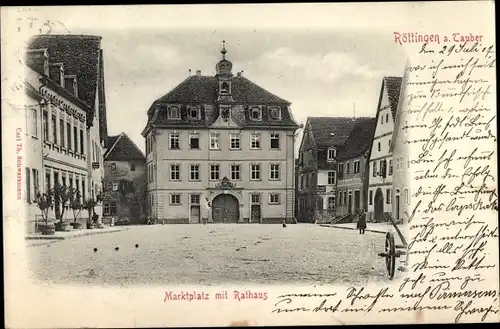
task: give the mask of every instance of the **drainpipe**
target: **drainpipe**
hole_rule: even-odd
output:
[[[47,101],[46,103],[42,95],[42,88],[46,86],[48,82],[47,78],[44,74],[39,80],[40,83],[41,81],[41,85],[38,90],[40,95],[42,98],[41,102],[43,102],[43,106],[41,103],[40,109],[41,107],[40,116],[40,121],[42,128],[41,130],[42,136],[40,136],[41,153],[42,177],[42,186],[45,187],[45,173],[44,158],[45,160],[44,151],[44,138],[43,133],[44,135],[43,119],[43,115],[44,107],[49,105]]]

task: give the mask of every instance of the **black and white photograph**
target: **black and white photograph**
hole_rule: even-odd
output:
[[[9,37],[12,61],[2,61],[2,72],[11,86],[2,91],[5,106],[14,119],[9,144],[12,150],[12,197],[18,210],[15,225],[22,228],[19,245],[25,258],[22,264],[33,286],[74,291],[78,289],[140,289],[161,286],[156,303],[193,303],[211,300],[207,313],[216,312],[217,300],[267,302],[270,314],[296,320],[301,312],[335,313],[353,320],[357,312],[370,312],[376,303],[387,320],[392,312],[417,312],[410,321],[425,322],[422,311],[435,308],[421,305],[424,296],[434,303],[436,296],[451,289],[450,268],[440,265],[440,257],[457,257],[455,283],[483,280],[459,271],[483,269],[471,253],[486,250],[458,239],[472,239],[481,224],[470,209],[497,213],[496,175],[483,165],[468,168],[470,162],[485,160],[489,149],[473,151],[476,141],[484,138],[483,148],[497,134],[487,109],[479,110],[491,93],[486,79],[473,80],[471,76],[494,66],[493,47],[471,31],[412,30],[404,25],[417,26],[418,19],[402,22],[411,15],[432,12],[415,4],[333,4],[324,5],[290,4],[66,7],[14,7],[1,13],[10,14]],[[450,115],[466,103],[470,88],[452,101],[444,91],[459,83],[482,86],[474,90],[474,107]],[[440,197],[475,198],[473,193],[489,195],[489,205],[458,205],[456,200],[438,202]],[[338,302],[326,299],[309,308],[299,303],[301,297],[335,296],[341,288],[346,297]],[[478,236],[498,239],[498,227],[484,226]],[[476,312],[458,302],[447,309],[471,316]],[[451,81],[438,78],[463,66],[463,71]],[[397,296],[399,307],[383,309],[383,302]],[[445,147],[464,138],[463,150]],[[315,13],[325,19],[327,7],[333,20],[314,20]],[[312,25],[300,24],[301,9]],[[471,126],[482,127],[454,134],[453,130]],[[230,325],[255,325],[259,322],[244,320]],[[291,295],[288,287],[307,289]],[[378,7],[382,15],[369,24]]]

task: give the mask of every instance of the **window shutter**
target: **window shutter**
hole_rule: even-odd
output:
[[[30,184],[31,186],[30,177],[30,170],[29,168],[25,168],[26,176],[26,199],[28,203],[31,203],[31,193]]]

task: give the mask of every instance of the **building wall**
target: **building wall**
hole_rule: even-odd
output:
[[[408,145],[403,142],[408,139],[407,130],[402,130],[399,126],[399,128],[393,151],[394,166],[393,183],[393,189],[394,201],[392,204],[392,215],[395,220],[403,221],[408,216],[405,216],[405,212],[410,212],[411,195],[410,186],[410,172],[411,168],[408,149]],[[398,212],[396,199],[399,195],[400,200],[399,203],[399,212]],[[400,122],[405,122],[404,118],[400,118]]]
[[[376,190],[380,188],[383,194],[383,212],[392,212],[392,182],[393,176],[390,172],[390,163],[393,162],[392,154],[390,150],[390,146],[394,124],[389,103],[387,96],[387,92],[384,87],[381,103],[378,112],[378,119],[371,150],[369,169],[370,170],[369,179],[367,219],[374,220],[374,209]],[[385,178],[379,175],[380,169],[380,164],[383,160],[387,161],[387,174]],[[390,200],[387,200],[387,195],[389,189],[390,193]],[[374,173],[373,163],[376,163],[376,170]]]
[[[105,181],[105,194],[103,204],[103,217],[113,217],[116,219],[128,218],[132,223],[144,223],[143,217],[146,213],[145,191],[146,185],[146,169],[144,161],[136,160],[131,160],[127,161],[104,161]],[[122,181],[133,182],[133,189],[124,188],[120,184]],[[137,206],[140,207],[140,212],[139,217],[136,217],[132,208]],[[135,165],[135,171],[131,170],[131,165]],[[112,210],[116,208],[116,212]]]
[[[239,200],[242,220],[249,217],[250,192],[263,193],[261,198],[262,208],[261,213],[263,218],[269,218],[269,221],[293,217],[294,164],[293,145],[294,138],[293,131],[258,129],[260,130],[241,129],[230,121],[228,123],[216,122],[212,129],[197,130],[193,129],[164,129],[156,131],[153,152],[147,155],[147,166],[153,167],[153,174],[147,185],[149,203],[151,207],[151,213],[161,220],[186,222],[189,217],[189,209],[186,205],[188,201],[188,191],[195,191],[201,194],[201,202],[204,203],[205,198],[211,199],[216,196],[208,194],[207,188],[214,189],[221,179],[226,176],[234,183],[236,188],[243,188]],[[240,132],[240,150],[230,150],[230,132]],[[217,132],[220,137],[220,150],[210,150],[210,132]],[[180,181],[170,181],[170,164],[180,164]],[[200,148],[195,150],[189,148],[189,133],[199,133]],[[169,149],[170,133],[179,133],[180,149],[176,150]],[[280,149],[275,150],[270,147],[270,133],[280,133]],[[250,164],[260,164],[260,180],[250,180]],[[280,180],[270,180],[270,164],[280,164]],[[268,191],[275,191],[281,195],[279,205],[268,205]],[[200,179],[196,181],[190,181],[190,164],[199,164]],[[182,205],[170,205],[169,198],[169,193],[181,193],[181,198],[185,198]],[[260,150],[255,150],[250,148],[251,133],[260,133]],[[220,175],[218,180],[210,180],[210,164],[220,164]],[[240,180],[232,180],[230,174],[230,167],[233,163],[240,165]],[[208,208],[202,211],[202,217],[208,218]]]
[[[22,133],[24,135],[23,150],[23,170],[22,174],[24,195],[26,216],[26,221],[25,225],[27,233],[34,233],[35,229],[34,220],[42,214],[35,203],[37,192],[42,192],[43,186],[43,174],[42,153],[41,114],[40,105],[38,101],[30,97],[26,97],[25,104],[25,109],[17,108],[17,113],[22,113],[25,124]],[[33,114],[35,115],[36,121],[33,121]]]
[[[355,203],[354,201],[355,191],[359,191],[359,209],[366,209],[366,192],[368,188],[365,180],[365,176],[368,175],[367,168],[367,160],[365,156],[360,156],[347,160],[339,161],[339,164],[343,164],[343,170],[342,174],[339,173],[337,188],[337,203],[336,212],[337,216],[343,216],[355,212]],[[359,173],[354,173],[354,161],[359,161]],[[349,195],[352,195],[352,201],[351,208],[348,207],[348,201]],[[348,162],[350,165],[350,173],[346,172]],[[346,197],[343,196],[345,192]]]

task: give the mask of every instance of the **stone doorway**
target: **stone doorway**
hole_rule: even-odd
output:
[[[230,194],[221,194],[213,199],[212,206],[212,218],[213,222],[218,223],[238,223],[240,215],[239,214],[239,203],[236,197]]]

